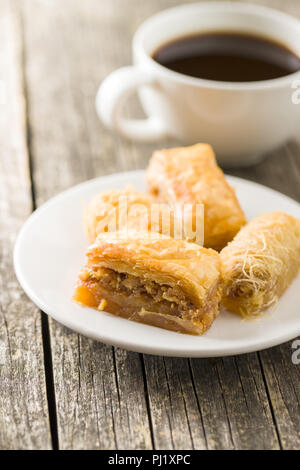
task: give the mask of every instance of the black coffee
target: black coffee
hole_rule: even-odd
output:
[[[162,65],[176,72],[194,77],[212,80],[235,82],[246,82],[266,80],[285,76],[300,70],[300,57],[283,45],[268,39],[244,34],[215,32],[195,35],[180,38],[162,45],[153,55],[153,59]]]

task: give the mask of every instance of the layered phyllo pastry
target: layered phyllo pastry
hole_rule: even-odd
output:
[[[183,210],[186,204],[190,204],[194,206],[204,204],[204,246],[220,251],[237,233],[246,222],[245,216],[239,204],[233,188],[227,182],[222,171],[218,166],[212,147],[207,144],[198,144],[190,147],[175,148],[155,151],[151,159],[147,171],[147,180],[150,193],[160,201],[165,202],[177,210]],[[193,226],[197,226],[196,210],[192,210]]]
[[[151,232],[106,232],[99,234],[94,244],[88,249],[86,266],[80,271],[74,297],[76,301],[84,305],[108,312],[135,321],[184,333],[200,335],[208,329],[218,314],[221,291],[220,280],[220,263],[219,254],[213,250],[203,248],[195,244]]]
[[[269,307],[275,304],[299,272],[300,266],[300,220],[282,212],[278,211],[261,215],[251,220],[221,252],[222,279],[224,296],[223,303],[228,309],[244,317],[251,317],[259,315]]]

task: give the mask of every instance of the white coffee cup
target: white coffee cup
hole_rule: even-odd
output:
[[[265,153],[277,147],[295,134],[297,127],[300,131],[300,106],[292,101],[295,86],[300,85],[300,71],[284,77],[270,80],[239,83],[216,81],[195,78],[172,71],[156,62],[151,56],[158,47],[171,40],[193,33],[216,31],[245,32],[273,39],[286,45],[300,56],[300,20],[272,9],[250,4],[219,2],[209,2],[184,5],[163,11],[146,20],[139,28],[133,37],[133,51],[134,65],[116,70],[105,79],[99,88],[96,99],[96,108],[99,116],[106,126],[123,136],[138,141],[158,141],[168,136],[175,137],[184,144],[192,144],[198,142],[208,142],[214,147],[219,162],[225,166],[246,166],[261,160]],[[138,91],[139,96],[144,110],[148,118],[139,120],[125,118],[122,113],[123,104],[131,93]]]

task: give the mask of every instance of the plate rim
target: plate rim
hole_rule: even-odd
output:
[[[137,343],[132,343],[128,344],[125,339],[119,339],[116,341],[112,338],[105,335],[100,336],[98,331],[96,335],[88,328],[81,324],[78,327],[76,323],[72,322],[72,318],[63,318],[40,300],[38,296],[30,286],[24,277],[18,262],[18,255],[21,249],[22,241],[23,237],[26,236],[26,230],[37,217],[50,206],[71,193],[79,191],[83,188],[95,184],[117,178],[126,178],[134,176],[145,175],[145,170],[140,169],[131,171],[113,173],[88,180],[75,185],[67,189],[52,197],[31,213],[17,234],[13,252],[13,260],[14,268],[17,279],[25,293],[36,306],[42,311],[63,325],[78,333],[82,334],[94,340],[102,342],[109,345],[119,347],[126,350],[140,353],[173,357],[207,358],[212,357],[222,357],[240,355],[264,350],[282,344],[295,338],[300,335],[300,321],[298,329],[293,332],[288,332],[282,336],[267,340],[259,340],[255,343],[252,342],[245,346],[220,348],[208,351],[204,349],[183,350],[177,350],[169,346],[166,348],[159,345],[154,347],[148,346],[141,346]],[[264,190],[268,190],[280,197],[300,208],[300,204],[296,200],[262,184],[243,178],[224,174],[229,182],[234,185],[234,182],[257,186]]]

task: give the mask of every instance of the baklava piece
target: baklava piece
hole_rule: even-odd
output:
[[[208,329],[218,314],[220,297],[220,265],[219,254],[214,251],[203,248],[195,244],[189,243],[152,232],[101,233],[87,252],[87,264],[80,272],[74,298],[79,303],[132,320],[179,332],[200,335]]]
[[[150,213],[152,205],[156,202],[150,195],[136,190],[133,186],[128,186],[122,190],[111,190],[97,194],[91,200],[85,209],[84,216],[84,224],[90,243],[94,242],[98,234],[104,232],[121,230],[125,228],[137,230],[143,228],[150,231]]]
[[[185,204],[204,204],[204,246],[218,250],[222,249],[236,234],[246,222],[245,216],[240,206],[233,189],[227,182],[222,171],[217,164],[213,150],[210,145],[201,143],[193,146],[156,151],[151,158],[147,172],[147,179],[150,193],[158,199],[176,208],[183,208]],[[197,220],[192,222],[196,226]]]

